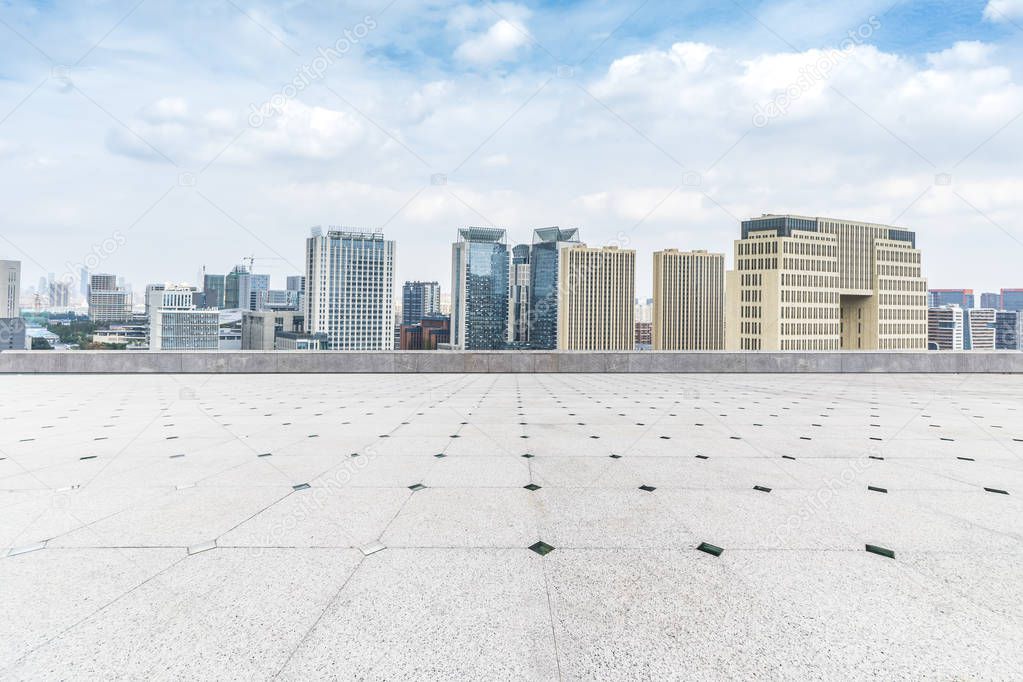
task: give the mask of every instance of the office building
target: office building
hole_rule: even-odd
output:
[[[942,307],[928,309],[928,346],[930,350],[946,351],[955,350],[960,351],[965,349],[965,318],[963,309],[956,305],[947,305]]]
[[[50,310],[67,310],[71,305],[71,287],[67,282],[57,281],[48,281],[48,302]]]
[[[509,283],[509,328],[508,341],[513,344],[528,344],[530,336],[530,321],[529,314],[530,292],[530,245],[521,244],[513,247]]]
[[[394,299],[395,241],[385,240],[382,233],[358,232],[331,228],[325,233],[317,226],[307,240],[306,255],[306,289],[305,306],[306,332],[327,335],[329,350],[392,350],[394,345]]]
[[[586,350],[619,351],[633,350],[635,345],[635,251],[612,246],[593,248],[580,244],[562,249],[559,258],[558,337],[558,350]]]
[[[150,333],[149,324],[113,324],[107,329],[98,329],[92,335],[91,340],[95,343],[100,344],[123,345],[129,348],[143,348],[147,346]]]
[[[298,293],[297,298],[298,301],[297,310],[304,310],[304,302],[306,283],[305,275],[295,275],[286,277],[286,290]]]
[[[269,275],[251,273],[248,267],[238,264],[225,278],[225,308],[230,309],[257,310],[260,299],[260,293],[269,290],[270,279]]]
[[[322,351],[327,350],[328,344],[328,339],[326,334],[311,334],[303,332],[291,332],[286,331],[277,333],[275,342],[277,351]]]
[[[892,226],[828,218],[785,215],[768,215],[742,222],[742,237],[735,242],[735,270],[726,273],[726,347],[730,350],[926,350],[928,329],[926,280],[921,275],[921,253],[915,246],[915,233]]]
[[[458,238],[452,247],[452,282],[451,347],[456,350],[494,350],[502,348],[507,339],[508,311],[509,253],[504,229],[480,227],[458,229]]]
[[[132,317],[132,297],[125,287],[118,284],[117,276],[110,274],[92,274],[89,280],[88,313],[90,320],[100,323],[129,321]]]
[[[996,337],[995,344],[996,350],[1012,350],[1016,351],[1023,350],[1023,311],[999,311],[996,313],[995,326]]]
[[[420,322],[412,325],[401,325],[400,332],[400,350],[437,350],[441,344],[450,344],[450,319],[443,315],[435,315],[423,318]]]
[[[957,305],[966,310],[971,309],[975,307],[975,295],[973,289],[930,289],[928,292],[928,308],[938,308],[948,305]]]
[[[223,275],[209,274],[204,274],[203,279],[203,288],[204,298],[203,302],[205,307],[221,309],[226,308],[226,277]]]
[[[303,349],[320,350],[318,339],[322,339],[325,350],[328,343],[325,335],[305,335],[305,318],[303,312],[284,310],[278,311],[263,310],[259,311],[246,311],[242,313],[241,324],[241,350],[259,350],[264,351],[290,349]],[[283,334],[290,334],[287,342],[283,348],[280,340]],[[308,336],[311,343],[298,343]],[[315,346],[309,349],[304,346]]]
[[[533,242],[530,249],[530,282],[528,320],[529,318],[529,344],[532,349],[555,349],[559,347],[558,330],[558,320],[560,261],[560,255],[564,249],[581,244],[578,229],[574,228],[564,229],[556,226],[534,230]]]
[[[162,288],[155,287],[147,288],[147,306],[150,312],[149,335],[149,347],[151,351],[180,351],[217,350],[219,346],[219,311],[215,309],[200,309],[195,306],[193,300],[194,288],[182,285],[163,285]]]
[[[1008,289],[1003,288],[1000,292],[999,303],[996,309],[1010,311],[1023,311],[1023,289],[1018,288]]]
[[[20,305],[21,265],[20,261],[6,260],[0,260],[0,319],[20,318]]]
[[[284,310],[301,311],[300,304],[302,300],[302,292],[297,290],[289,290],[270,289],[266,290],[255,290],[251,293],[255,298],[254,310]]]
[[[724,254],[710,253],[703,251],[683,252],[673,249],[653,253],[652,345],[654,350],[723,350],[725,343],[725,279]]]
[[[406,281],[403,286],[402,296],[401,325],[415,325],[428,316],[440,314],[440,286],[438,282]]]
[[[653,319],[653,311],[654,299],[652,298],[641,300],[637,298],[635,302],[635,318],[637,323],[652,323]]]
[[[1001,295],[998,293],[982,293],[980,305],[981,308],[990,308],[1000,310],[1001,308]]]
[[[980,309],[964,310],[964,350],[996,350],[996,311],[992,309],[978,308]]]

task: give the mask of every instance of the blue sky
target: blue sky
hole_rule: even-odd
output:
[[[741,218],[766,212],[789,212],[898,223],[917,230],[932,286],[984,289],[1023,285],[1019,278],[1023,124],[1023,0],[801,2],[769,0],[590,2],[275,2],[250,0],[85,2],[5,2],[0,5],[0,169],[9,211],[0,220],[0,257],[23,260],[26,287],[46,272],[63,275],[91,257],[97,268],[123,274],[138,288],[155,281],[195,281],[199,267],[224,273],[249,253],[268,258],[260,268],[279,282],[298,267],[309,226],[335,224],[382,230],[399,242],[399,279],[449,279],[450,242],[461,224],[494,224],[508,228],[511,242],[527,241],[533,228],[553,224],[576,226],[590,244],[615,243],[639,250],[637,293],[648,293],[650,251],[667,247],[730,250]],[[100,246],[116,231],[126,238],[111,254]]]

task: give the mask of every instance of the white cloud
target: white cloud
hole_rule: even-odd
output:
[[[469,39],[462,43],[455,51],[455,57],[461,61],[475,65],[484,66],[512,59],[524,47],[530,42],[527,30],[524,26],[515,24],[506,19],[500,19],[489,27],[486,33]]]
[[[984,12],[984,18],[993,22],[1006,22],[1017,19],[1023,19],[1023,0],[989,0]]]

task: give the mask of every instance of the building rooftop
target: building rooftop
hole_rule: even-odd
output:
[[[1023,383],[1012,375],[493,374],[399,375],[132,375],[5,376],[0,412],[0,678],[90,677],[385,678],[864,677],[1013,678],[1023,666]]]

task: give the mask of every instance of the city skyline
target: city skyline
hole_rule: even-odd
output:
[[[765,0],[742,12],[717,12],[709,3],[647,3],[638,9],[591,3],[503,3],[489,8],[442,2],[379,12],[379,8],[263,5],[259,10],[177,3],[172,11],[156,3],[74,6],[16,5],[6,8],[0,86],[0,178],[16,197],[3,232],[3,258],[22,260],[24,283],[54,271],[58,276],[89,260],[140,285],[151,278],[145,264],[160,262],[170,281],[193,281],[201,264],[224,273],[248,254],[277,259],[262,268],[276,278],[302,270],[298,235],[332,216],[356,218],[368,229],[382,228],[422,259],[398,261],[398,280],[444,281],[448,235],[454,226],[476,224],[506,227],[512,244],[546,223],[580,227],[591,244],[614,244],[643,253],[667,247],[728,253],[735,222],[768,210],[896,224],[916,232],[930,257],[927,274],[934,287],[970,286],[981,291],[1009,286],[1023,241],[1015,224],[1023,194],[1014,152],[1023,141],[1023,87],[1017,72],[1021,11],[1014,0],[892,3],[865,0],[817,6],[795,32],[785,2]],[[637,294],[649,296],[649,263],[637,262]]]

